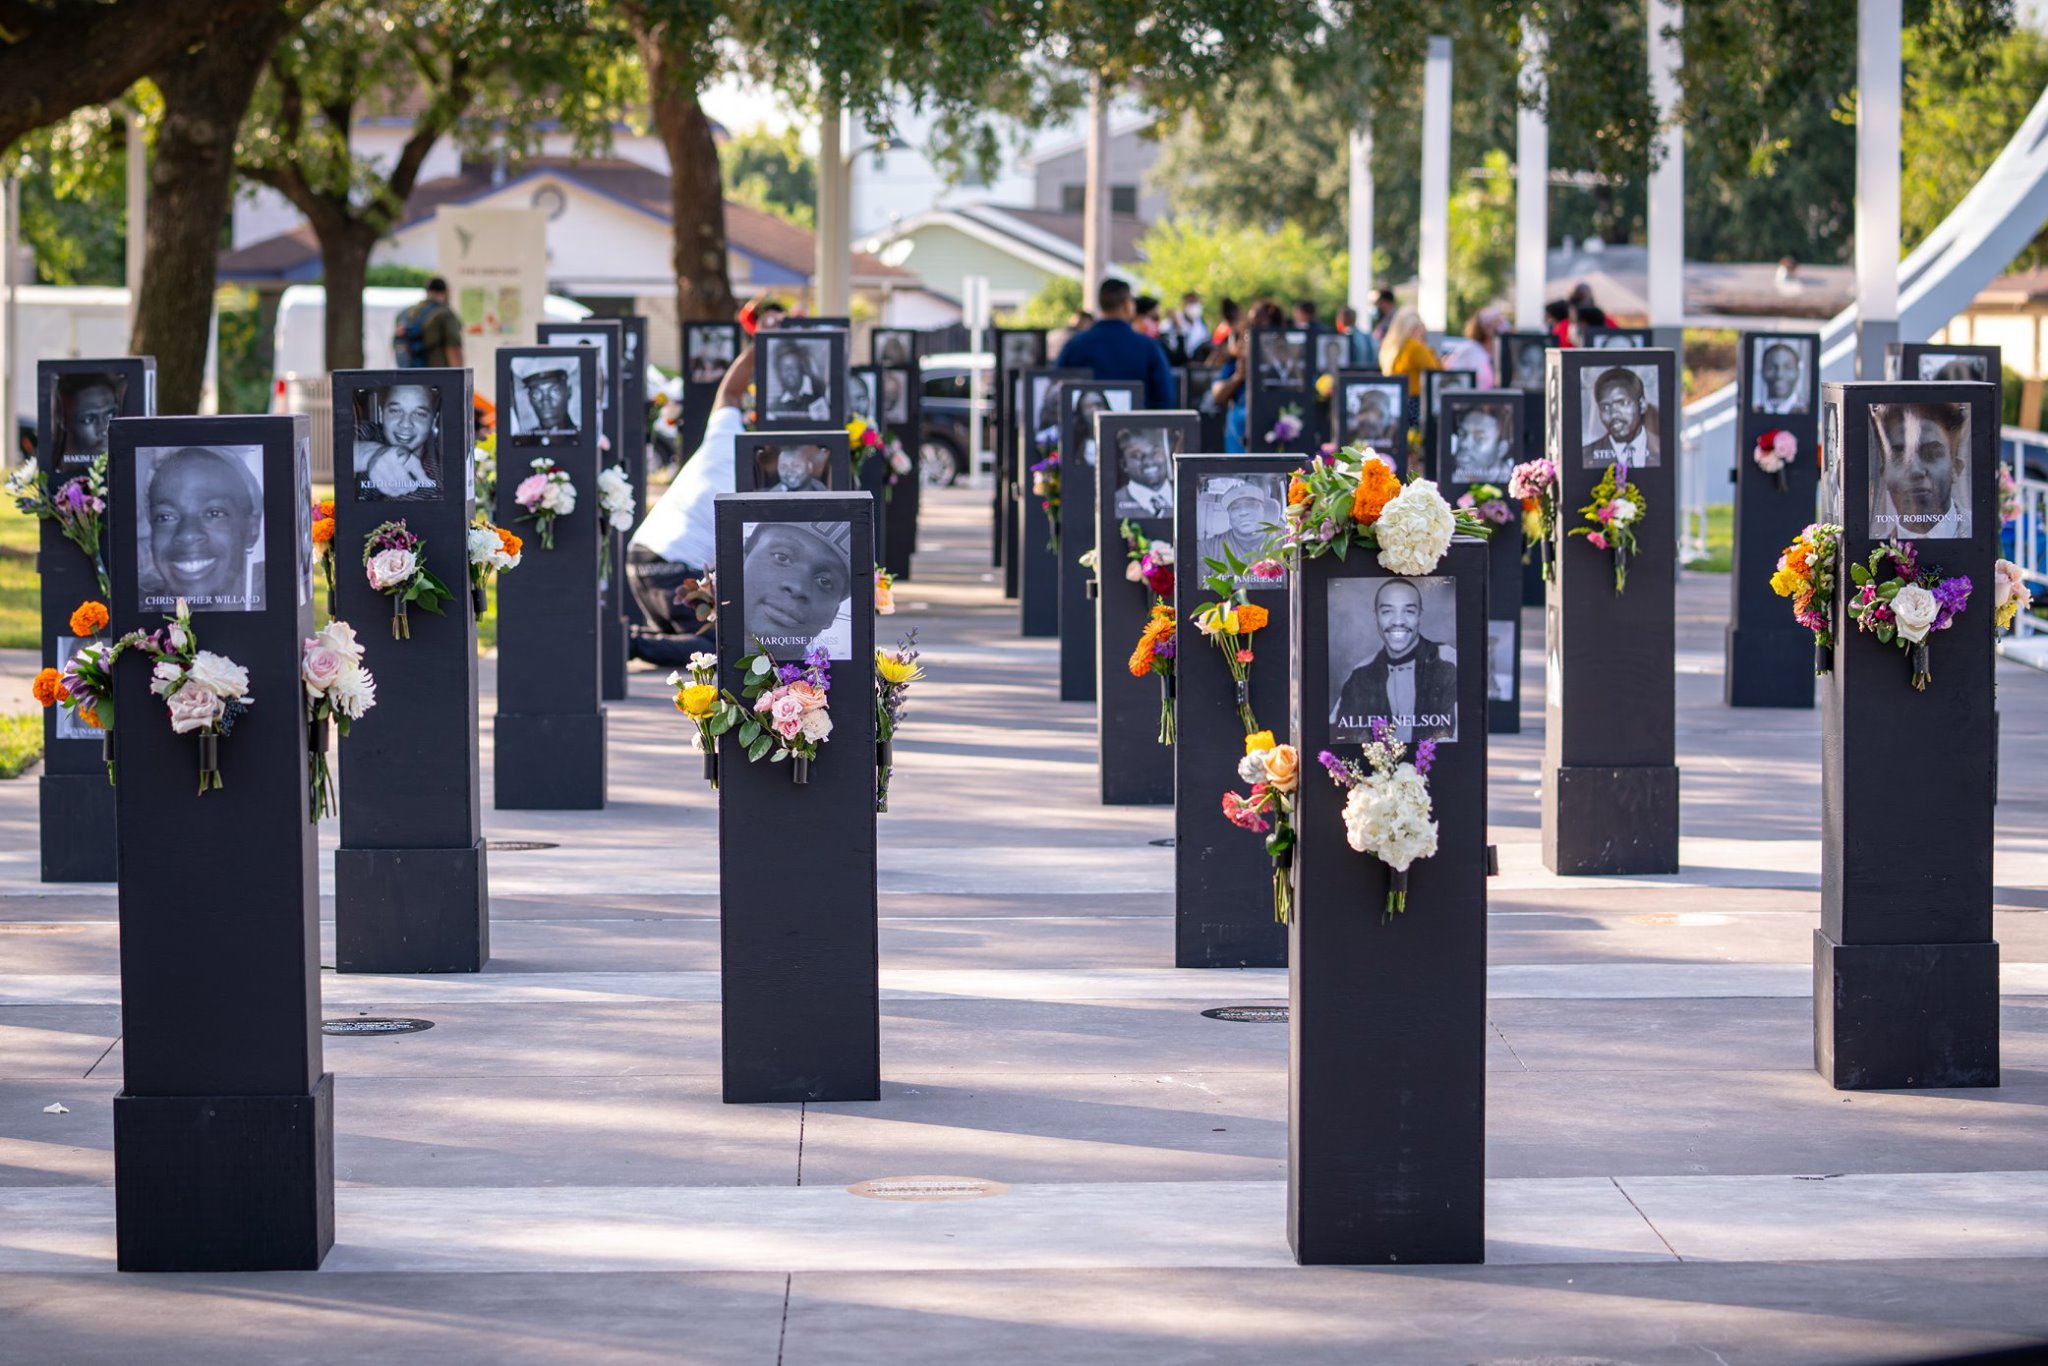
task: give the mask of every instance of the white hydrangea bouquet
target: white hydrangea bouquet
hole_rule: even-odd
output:
[[[1391,872],[1385,914],[1388,919],[1406,910],[1408,869],[1415,861],[1435,855],[1439,839],[1427,777],[1435,759],[1436,740],[1419,741],[1412,761],[1408,761],[1406,744],[1394,738],[1389,724],[1382,718],[1373,718],[1373,741],[1364,747],[1364,762],[1341,759],[1327,749],[1317,757],[1336,784],[1349,789],[1343,813],[1349,846],[1384,862]]]
[[[1488,538],[1494,527],[1473,508],[1452,508],[1433,481],[1418,478],[1404,483],[1391,464],[1369,449],[1347,447],[1290,476],[1286,515],[1267,548],[1267,557],[1298,567],[1301,557],[1332,555],[1344,560],[1354,547],[1375,550],[1383,567],[1402,576],[1432,573],[1457,534]]]

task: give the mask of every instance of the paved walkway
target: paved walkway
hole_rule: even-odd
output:
[[[724,1106],[718,1099],[716,813],[655,672],[611,710],[613,805],[602,813],[487,813],[490,838],[551,846],[492,854],[494,961],[479,978],[324,977],[326,1015],[408,1013],[435,1021],[416,1036],[325,1040],[336,1083],[337,1245],[322,1273],[164,1277],[113,1274],[110,1100],[121,1084],[115,922],[109,889],[43,889],[35,880],[34,783],[0,783],[0,1360],[885,1362],[1832,1362],[1892,1360],[2048,1338],[2048,774],[2048,676],[2003,663],[1997,933],[2004,950],[2005,1084],[1999,1091],[1835,1094],[1811,1072],[1809,952],[1818,904],[1818,716],[1727,711],[1718,702],[1725,577],[1684,578],[1678,649],[1685,872],[1672,877],[1560,881],[1536,858],[1539,730],[1493,744],[1492,820],[1504,867],[1492,890],[1487,1266],[1390,1270],[1293,1267],[1284,1242],[1285,1028],[1204,1019],[1202,1008],[1284,999],[1283,974],[1171,969],[1170,812],[1095,803],[1092,708],[1052,701],[1053,645],[1019,639],[986,569],[985,495],[939,498],[896,626],[918,626],[934,679],[914,703],[882,845],[883,1101],[869,1105]],[[901,1176],[964,1178],[939,1202],[866,1198],[848,1186]],[[1541,667],[1531,655],[1526,718],[1541,726]]]

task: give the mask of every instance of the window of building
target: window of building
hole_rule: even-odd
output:
[[[1110,189],[1110,207],[1112,215],[1135,216],[1138,211],[1138,187],[1134,185],[1112,185]],[[1061,212],[1077,214],[1085,212],[1085,188],[1083,184],[1074,183],[1061,185]]]

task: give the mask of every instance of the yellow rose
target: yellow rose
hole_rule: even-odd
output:
[[[1268,785],[1283,792],[1292,792],[1297,785],[1299,765],[1298,753],[1292,745],[1280,744],[1262,752]]]
[[[1269,730],[1252,733],[1246,737],[1245,751],[1248,755],[1274,749],[1276,743],[1274,733]]]
[[[678,696],[676,704],[679,709],[692,718],[701,720],[711,715],[717,706],[718,692],[714,686],[706,684],[692,684],[684,687]]]
[[[889,653],[878,651],[876,657],[877,672],[883,681],[893,686],[901,686],[924,678],[922,668],[913,661],[907,661]]]

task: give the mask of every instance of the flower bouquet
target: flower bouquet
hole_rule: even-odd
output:
[[[2031,591],[2024,578],[2022,569],[2012,561],[1999,559],[1994,564],[1994,625],[1998,630],[2010,632],[2013,628],[2019,615],[2030,610],[2032,605]]]
[[[94,456],[85,473],[61,483],[53,494],[49,491],[47,476],[34,461],[25,462],[9,474],[5,488],[19,510],[27,515],[54,522],[61,533],[92,560],[101,595],[111,598],[110,580],[101,549],[106,493],[107,457],[104,453]]]
[[[696,742],[704,757],[704,777],[715,790],[718,784],[716,737],[720,732],[712,728],[711,723],[718,710],[721,699],[716,683],[717,656],[708,652],[695,652],[689,658],[685,671],[673,671],[666,680],[675,691],[674,704],[696,727]]]
[[[2000,526],[2011,526],[2019,520],[2021,508],[2017,480],[2010,466],[2000,464],[1998,468],[1998,489]]]
[[[1647,502],[1639,486],[1629,481],[1626,461],[1617,461],[1606,469],[1592,491],[1591,501],[1579,510],[1588,525],[1571,529],[1569,535],[1586,537],[1595,548],[1610,551],[1613,557],[1615,592],[1625,592],[1628,559],[1637,549],[1636,525],[1646,511]]]
[[[472,463],[476,503],[481,507],[489,507],[494,503],[497,480],[496,435],[494,431],[484,435],[472,450]]]
[[[1419,741],[1412,763],[1406,760],[1407,746],[1395,738],[1385,718],[1373,718],[1373,739],[1363,750],[1366,763],[1340,759],[1327,749],[1317,756],[1335,783],[1349,789],[1343,812],[1348,842],[1354,850],[1374,856],[1389,867],[1390,875],[1385,917],[1389,919],[1406,910],[1408,870],[1414,861],[1436,854],[1438,834],[1426,775],[1435,760],[1436,740]]]
[[[336,528],[334,499],[314,499],[311,508],[311,533],[316,560],[320,569],[326,593],[328,615],[330,619],[337,615],[335,595],[335,579],[333,557],[333,540]]]
[[[117,643],[116,650],[132,647],[155,660],[150,691],[164,700],[174,734],[197,734],[199,747],[199,794],[224,787],[219,767],[218,742],[253,703],[247,670],[227,657],[197,648],[188,605],[181,597],[167,625],[152,632],[134,632]]]
[[[1475,510],[1453,510],[1432,481],[1417,478],[1404,485],[1390,464],[1371,452],[1349,446],[1328,462],[1318,461],[1291,476],[1284,522],[1268,549],[1268,559],[1334,555],[1342,561],[1354,547],[1378,551],[1380,563],[1393,573],[1408,575],[1430,573],[1458,534],[1487,538],[1492,528]]]
[[[777,665],[764,650],[758,649],[738,663],[743,681],[740,698],[723,692],[707,726],[711,735],[721,736],[733,730],[750,761],[792,759],[792,782],[801,785],[808,783],[809,766],[832,730],[829,708],[830,662],[823,648],[812,649],[802,662]]]
[[[534,472],[521,482],[515,491],[515,501],[524,509],[522,520],[534,520],[543,548],[552,550],[554,521],[558,517],[573,512],[577,497],[576,490],[567,471],[545,455],[532,459],[531,466]]]
[[[1795,619],[1814,634],[1816,675],[1832,672],[1834,637],[1833,606],[1837,591],[1839,551],[1843,529],[1838,524],[1812,523],[1780,555],[1769,585],[1778,596],[1791,598]]]
[[[1159,602],[1170,602],[1173,593],[1175,552],[1171,542],[1151,540],[1133,521],[1127,519],[1120,522],[1120,531],[1127,550],[1126,580],[1130,582],[1144,584]]]
[[[111,731],[113,711],[111,665],[118,656],[118,648],[97,637],[110,622],[106,605],[90,599],[75,609],[69,620],[70,634],[86,642],[67,659],[62,668],[48,667],[39,671],[32,682],[32,696],[42,707],[59,706],[84,725],[102,733],[102,748],[111,784],[114,770],[106,741]]]
[[[916,633],[914,629],[892,650],[876,649],[877,813],[887,812],[889,784],[893,773],[893,741],[904,715],[910,686],[925,679],[916,645]]]
[[[1219,599],[1197,608],[1193,621],[1199,632],[1221,651],[1234,684],[1236,707],[1247,735],[1259,731],[1250,703],[1249,672],[1254,659],[1251,638],[1271,621],[1268,608],[1249,602],[1245,590],[1239,586],[1246,575],[1265,577],[1261,567],[1271,565],[1275,577],[1284,572],[1276,562],[1262,560],[1248,566],[1226,543],[1222,559],[1203,562],[1210,573],[1203,582]]]
[[[487,606],[487,588],[496,575],[517,567],[523,556],[523,542],[517,535],[492,524],[480,511],[466,532],[466,552],[475,614],[481,617]]]
[[[1264,439],[1272,445],[1284,447],[1298,438],[1304,429],[1300,406],[1291,404],[1282,408]]]
[[[1518,519],[1518,513],[1498,486],[1488,483],[1470,485],[1458,499],[1456,510],[1471,511],[1488,523],[1498,526],[1504,526]]]
[[[452,591],[425,567],[422,552],[423,540],[409,531],[403,519],[381,523],[366,536],[363,557],[367,579],[372,587],[393,600],[392,633],[394,639],[410,639],[408,605],[415,605],[436,615],[444,614],[441,603],[452,598]]]
[[[303,644],[301,670],[311,764],[309,812],[313,823],[338,810],[327,754],[329,724],[344,737],[352,723],[376,704],[375,679],[362,663],[364,650],[348,622],[336,620]]]
[[[1038,498],[1051,526],[1051,535],[1047,549],[1057,552],[1058,547],[1061,500],[1061,463],[1058,449],[1053,449],[1042,459],[1029,467],[1033,495]]]
[[[1512,471],[1508,490],[1510,498],[1518,500],[1521,505],[1525,550],[1533,549],[1539,552],[1542,578],[1547,581],[1552,577],[1553,543],[1557,525],[1558,472],[1553,462],[1545,457],[1517,465]]]
[[[1237,768],[1239,778],[1251,785],[1247,795],[1227,790],[1222,799],[1223,814],[1235,827],[1265,835],[1265,847],[1273,865],[1274,919],[1284,924],[1291,918],[1292,884],[1291,870],[1295,831],[1292,821],[1299,776],[1299,757],[1293,745],[1277,744],[1271,731],[1255,731],[1246,736],[1245,753]]]
[[[1797,456],[1798,450],[1797,438],[1790,432],[1780,429],[1770,429],[1761,433],[1752,454],[1753,462],[1766,473],[1773,476],[1777,491],[1785,492],[1789,489],[1785,471]]]
[[[846,425],[851,457],[850,473],[854,483],[858,486],[863,467],[870,456],[879,455],[883,450],[883,439],[880,430],[857,415],[850,418]]]
[[[1858,590],[1847,599],[1846,610],[1860,630],[1875,635],[1880,642],[1896,645],[1909,656],[1914,689],[1923,691],[1932,677],[1929,665],[1929,635],[1948,629],[1966,606],[1973,585],[1966,576],[1944,577],[1937,566],[1921,566],[1914,543],[1893,541],[1873,548],[1867,563],[1850,565],[1850,575]]]
[[[1158,742],[1163,745],[1172,745],[1174,737],[1174,678],[1176,643],[1176,621],[1173,606],[1163,603],[1156,603],[1129,660],[1128,667],[1132,676],[1141,679],[1155,674],[1161,678],[1162,708]]]

